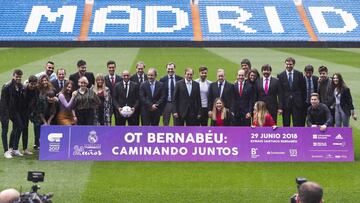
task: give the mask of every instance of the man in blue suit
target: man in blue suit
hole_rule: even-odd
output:
[[[141,108],[141,115],[142,125],[147,126],[149,125],[154,126],[158,126],[159,124],[160,117],[162,114],[163,105],[165,101],[165,89],[162,82],[156,80],[157,72],[155,68],[149,68],[147,75],[148,80],[140,84],[140,88],[139,93]]]

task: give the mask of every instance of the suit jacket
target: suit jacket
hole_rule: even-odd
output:
[[[174,94],[174,104],[173,110],[174,108],[174,113],[178,113],[179,117],[185,118],[186,117],[196,118],[199,115],[201,115],[201,102],[200,91],[200,87],[198,83],[194,81],[192,81],[192,85],[191,94],[189,95],[185,81],[185,79],[182,79],[176,83]]]
[[[129,84],[129,88],[128,97],[126,97],[126,91],[124,87],[124,83],[122,82],[120,82],[115,85],[113,98],[113,102],[116,109],[121,108],[125,106],[134,107],[136,111],[139,105],[139,88],[138,84],[131,81],[129,81],[128,86]]]
[[[233,89],[233,84],[229,83],[228,81],[224,81],[223,93],[222,92],[221,98],[224,102],[225,107],[229,110],[232,106],[233,94],[234,96]],[[218,81],[214,81],[216,82],[211,83],[209,87],[208,102],[208,111],[211,111],[213,107],[213,103],[216,98],[220,97],[220,94],[218,86]]]
[[[346,87],[341,92],[340,101],[340,105],[344,112],[347,116],[351,116],[351,110],[355,110],[354,109],[352,98],[350,91],[350,89]]]
[[[57,79],[53,79],[55,80],[51,80],[51,82],[55,90],[55,93],[58,94],[61,90],[60,86],[59,85],[59,80]],[[63,84],[64,86],[67,81],[67,80],[64,79]]]
[[[163,83],[165,90],[165,101],[167,101],[169,89],[169,79],[168,77],[170,76],[166,75],[162,77],[159,81]],[[175,85],[177,84],[175,83],[183,79],[181,76],[175,75],[174,74],[175,80],[174,86]],[[171,93],[174,94],[174,92]]]
[[[133,74],[130,78],[130,81],[132,81],[138,84],[139,84],[139,78],[137,73]],[[143,82],[147,81],[147,76],[144,72],[144,78]]]
[[[80,77],[79,72],[77,72],[75,73],[70,75],[69,80],[70,80],[74,82],[74,89],[78,89],[79,88],[78,83],[78,81]],[[88,80],[89,84],[86,86],[89,88],[93,85],[95,84],[95,78],[92,72],[87,72],[86,71],[85,76]]]
[[[293,72],[293,80],[291,88],[288,80],[288,76],[286,70],[277,75],[278,79],[279,79],[282,91],[282,102],[284,109],[290,109],[292,105],[296,105],[295,106],[302,110],[305,106],[306,94],[306,85],[305,80],[302,73],[294,69]]]
[[[233,100],[231,110],[231,112],[233,112],[235,117],[245,116],[248,113],[253,113],[254,97],[255,92],[253,92],[253,88],[251,84],[249,82],[245,81],[243,86],[242,97],[241,95],[240,97],[239,86],[238,82],[235,82],[234,85],[233,90],[234,88]]]
[[[105,84],[108,88],[109,86],[110,92],[110,94],[113,95],[113,93],[115,86],[113,87],[111,82],[110,77],[111,76],[107,75],[104,77],[105,83]],[[114,75],[115,79],[115,85],[119,82],[123,81],[122,77],[116,74]]]
[[[155,85],[154,94],[152,95],[151,89],[149,81],[144,81],[140,86],[139,94],[141,106],[145,108],[141,108],[143,114],[144,113],[150,112],[150,109],[153,104],[157,104],[158,106],[158,111],[161,112],[164,105],[165,99],[165,89],[162,82],[156,81],[155,80]]]
[[[311,75],[311,79],[313,84],[313,88],[314,88],[313,92],[316,93],[318,92],[318,83],[319,77],[313,75],[312,77]],[[305,99],[307,99],[307,80],[305,75],[304,78],[304,79],[306,91],[306,95]],[[310,101],[310,98],[309,99]]]
[[[266,104],[268,111],[273,114],[276,114],[277,110],[283,108],[282,100],[281,95],[282,97],[282,91],[280,83],[278,79],[273,77],[270,77],[270,83],[268,91],[268,94],[265,93],[263,82],[263,78],[261,78],[255,82],[256,96],[255,94],[256,99],[254,100],[259,101],[264,101]]]

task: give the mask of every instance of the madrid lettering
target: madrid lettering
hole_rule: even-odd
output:
[[[142,9],[129,6],[115,5],[108,6],[95,10],[92,25],[92,30],[89,32],[100,34],[106,32],[107,25],[124,25],[128,27],[128,33],[171,33],[182,30],[189,27],[190,11],[186,11],[182,9],[171,6],[146,6]],[[250,11],[238,6],[206,6],[205,9],[206,16],[202,16],[208,20],[200,22],[202,23],[206,22],[208,28],[207,32],[212,33],[221,33],[223,25],[232,26],[241,32],[250,34],[257,32],[256,28],[252,27],[246,23],[255,15]],[[61,33],[73,33],[76,19],[84,14],[78,12],[77,6],[73,5],[67,5],[59,8],[54,12],[47,6],[33,6],[26,25],[24,29],[24,33],[36,33],[41,23],[54,23],[62,20],[60,30]],[[341,34],[353,31],[358,25],[353,14],[340,8],[330,7],[308,7],[309,12],[316,28],[319,33],[337,33]],[[264,13],[268,22],[269,27],[273,33],[282,33],[286,32],[281,19],[278,13],[278,8],[274,6],[264,6]],[[339,27],[334,27],[327,24],[332,20],[325,17],[330,13],[341,18],[343,22]],[[159,26],[159,13],[167,13],[167,18],[172,18],[173,25]],[[222,18],[221,12],[230,12],[236,14],[234,18]],[[111,18],[111,13],[123,13],[128,17],[118,18]]]

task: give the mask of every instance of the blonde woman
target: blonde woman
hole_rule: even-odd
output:
[[[253,120],[252,127],[273,127],[275,130],[276,126],[275,123],[271,115],[267,110],[265,102],[261,101],[257,101],[254,106],[254,110],[253,112],[254,116]]]
[[[74,120],[77,124],[78,125],[96,125],[96,111],[97,107],[100,103],[98,96],[94,93],[95,92],[86,87],[89,84],[88,79],[84,76],[82,76],[78,81],[79,89],[78,89],[75,97],[73,103],[73,109],[72,111]]]
[[[212,126],[231,126],[232,120],[232,116],[228,109],[226,108],[225,108],[223,100],[220,98],[216,98],[213,104],[212,114],[211,123]]]
[[[112,101],[111,97],[110,90],[105,84],[105,80],[103,75],[101,74],[97,74],[95,78],[95,84],[92,88],[92,89],[98,97],[100,99],[100,103],[96,111],[97,120],[97,124],[100,125],[105,125],[109,126],[111,125],[112,105]]]

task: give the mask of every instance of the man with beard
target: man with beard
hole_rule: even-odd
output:
[[[328,76],[328,68],[325,66],[320,66],[318,69],[319,75],[319,79],[318,90],[320,102],[326,105],[329,109],[333,118],[335,117],[335,109],[333,103],[334,105],[334,100],[333,91],[331,83],[332,79],[329,77]],[[334,121],[331,125],[332,126],[334,125]]]
[[[2,101],[2,108],[8,110],[9,117],[13,124],[13,128],[10,137],[9,148],[12,149],[11,154],[13,156],[24,156],[18,149],[19,140],[22,132],[25,126],[25,116],[24,112],[25,108],[24,88],[21,82],[23,72],[19,69],[14,70],[12,80],[4,86],[1,97]],[[11,158],[10,156],[5,158]],[[4,136],[3,139],[4,141]]]
[[[86,61],[82,60],[80,60],[77,62],[78,72],[75,73],[70,75],[69,79],[74,82],[74,89],[78,89],[79,88],[78,81],[82,76],[85,76],[87,78],[88,82],[87,88],[89,88],[95,84],[95,78],[92,72],[87,72],[87,66]]]
[[[201,116],[199,120],[200,127],[201,126],[207,126],[208,124],[208,97],[209,87],[211,83],[211,81],[207,80],[207,75],[208,71],[207,67],[203,66],[202,65],[199,69],[199,72],[200,78],[196,79],[195,81],[199,83],[200,88],[201,104]]]
[[[278,79],[274,77],[271,76],[272,68],[269,64],[266,64],[261,67],[261,70],[263,77],[255,81],[256,87],[256,101],[262,101],[266,103],[266,106],[268,110],[276,124],[277,122],[277,115],[282,113],[282,105],[281,92],[282,92],[280,84]]]
[[[42,75],[46,75],[45,74],[49,77],[50,81],[56,79],[57,77],[55,73],[54,72],[55,67],[54,62],[50,61],[48,61],[45,66],[45,70],[41,72],[36,74],[35,76],[38,78]]]

